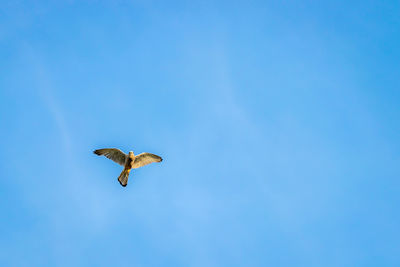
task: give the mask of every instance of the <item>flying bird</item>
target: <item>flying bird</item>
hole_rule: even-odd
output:
[[[154,154],[148,153],[142,153],[136,156],[134,154],[131,150],[128,155],[120,150],[115,148],[106,148],[104,149],[96,149],[93,153],[100,156],[103,155],[108,158],[121,165],[125,167],[118,178],[119,183],[124,187],[126,187],[131,169],[136,169],[154,162],[161,162],[162,158]]]

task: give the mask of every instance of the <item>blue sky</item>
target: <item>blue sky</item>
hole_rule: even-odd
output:
[[[400,178],[400,108],[400,5],[398,1],[70,1],[3,1],[0,10],[0,212],[0,266],[400,266],[400,261]],[[109,160],[95,156],[91,151],[104,147],[117,147],[125,151],[150,152],[161,155],[165,161],[133,171],[126,189],[116,181],[122,168]]]

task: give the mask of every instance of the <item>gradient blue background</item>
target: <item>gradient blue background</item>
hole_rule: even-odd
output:
[[[400,266],[400,81],[400,2],[394,1],[70,1],[1,1],[0,10],[0,266]],[[104,158],[95,156],[91,151],[103,147],[118,147],[125,151],[157,153],[164,158],[164,162],[133,171],[126,189],[116,181],[122,167]]]

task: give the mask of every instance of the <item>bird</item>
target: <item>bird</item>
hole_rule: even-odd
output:
[[[147,153],[147,152],[139,154],[135,156],[132,150],[127,154],[116,148],[106,148],[102,149],[98,149],[93,151],[93,153],[100,156],[104,155],[104,156],[125,167],[119,176],[118,180],[122,187],[126,187],[127,185],[129,176],[131,169],[136,169],[154,162],[161,162],[163,159],[159,156],[151,153]]]

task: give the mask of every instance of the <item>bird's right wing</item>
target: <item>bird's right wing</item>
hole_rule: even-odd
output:
[[[111,148],[107,148],[105,149],[99,149],[94,151],[95,154],[101,156],[99,155],[103,155],[106,157],[123,166],[124,166],[126,159],[128,156],[120,150],[119,149]]]

